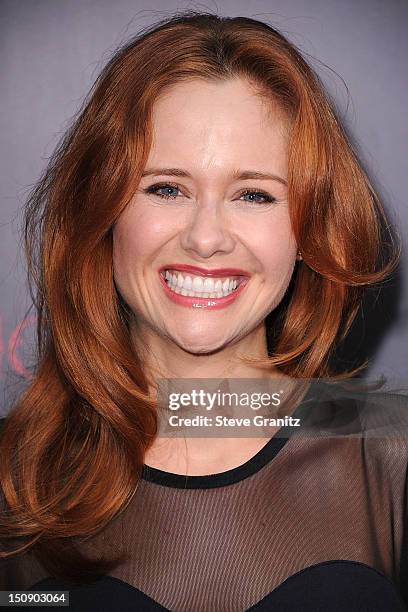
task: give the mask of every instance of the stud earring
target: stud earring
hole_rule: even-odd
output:
[[[300,250],[298,250],[296,258],[298,260],[302,260],[303,258],[301,253]]]

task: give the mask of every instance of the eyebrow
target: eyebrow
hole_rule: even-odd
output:
[[[278,181],[287,187],[287,182],[281,177],[277,175],[269,173],[260,172],[252,170],[247,170],[243,171],[239,170],[235,170],[232,174],[232,178],[235,180],[248,180],[252,179],[265,180],[274,180]],[[188,178],[192,178],[191,174],[184,170],[177,168],[147,168],[142,174],[142,178],[146,176],[168,175]]]

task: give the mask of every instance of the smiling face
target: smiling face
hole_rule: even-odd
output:
[[[155,102],[153,113],[153,141],[143,177],[134,196],[113,227],[113,266],[116,287],[135,315],[139,331],[147,342],[149,337],[166,344],[173,343],[188,352],[199,354],[212,352],[244,341],[254,333],[260,339],[259,330],[265,318],[280,302],[290,281],[295,263],[297,247],[291,228],[287,198],[287,164],[288,126],[282,113],[258,97],[250,85],[240,78],[218,83],[194,80],[174,86]],[[187,264],[209,271],[222,268],[238,268],[238,274],[215,274],[222,283],[201,285],[200,274],[182,273],[183,278],[191,276],[184,290],[177,275],[166,274],[180,286],[176,293],[161,277],[160,270],[178,264]],[[244,273],[248,275],[244,284],[228,297],[221,297],[236,285],[225,282],[227,276],[239,284]],[[236,176],[245,172],[254,172],[273,175],[267,178]],[[187,296],[191,289],[206,290],[204,297]],[[183,171],[170,174],[169,169]],[[222,286],[225,290],[223,294],[217,293]]]

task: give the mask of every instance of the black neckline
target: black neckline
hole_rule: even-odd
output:
[[[174,488],[191,489],[204,489],[225,486],[238,482],[257,472],[274,458],[284,446],[293,432],[294,427],[286,426],[282,426],[257,453],[248,460],[242,464],[226,471],[207,475],[185,475],[164,471],[144,464],[142,469],[141,478],[146,481]],[[295,418],[301,418],[300,427],[296,427],[297,430],[301,428],[306,406],[304,405],[310,400],[313,395],[313,381],[311,381],[307,391],[303,398],[293,412],[291,416]]]

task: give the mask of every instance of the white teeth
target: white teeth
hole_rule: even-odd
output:
[[[238,280],[227,278],[223,281],[220,279],[215,279],[208,277],[204,277],[189,275],[184,275],[179,272],[171,272],[166,269],[165,276],[171,289],[177,293],[183,295],[201,297],[211,297],[218,298],[223,297],[235,290],[238,285]]]
[[[203,284],[204,290],[209,292],[214,289],[214,283],[213,279],[206,277],[204,281],[204,286]]]
[[[202,292],[203,290],[203,282],[202,278],[195,276],[192,283],[193,292]]]
[[[183,281],[182,277],[178,276],[177,279],[177,286],[181,288],[183,285]]]
[[[183,287],[186,291],[190,291],[192,289],[193,283],[192,279],[190,276],[186,276],[183,283],[183,279],[182,276],[179,276],[178,279],[177,284],[179,287]]]

